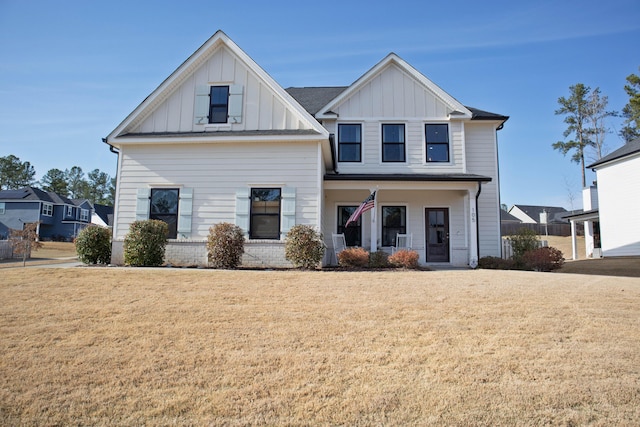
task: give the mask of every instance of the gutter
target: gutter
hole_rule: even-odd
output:
[[[477,181],[478,183],[478,190],[476,194],[475,200],[476,222],[476,250],[478,258],[478,262],[479,262],[480,256],[480,248],[479,225],[479,212],[478,208],[479,202],[478,202],[482,189],[482,181]]]
[[[118,149],[117,149],[112,145],[107,142],[107,138],[102,138],[102,142],[108,144],[111,152],[117,155],[120,153]]]

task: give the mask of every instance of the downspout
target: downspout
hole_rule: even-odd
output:
[[[329,133],[329,139],[331,155],[332,165],[332,169],[335,174],[338,174],[336,161],[335,148],[335,136],[332,132],[330,135]]]
[[[480,249],[479,226],[479,213],[478,208],[479,204],[478,200],[482,190],[482,181],[477,181],[478,185],[478,190],[476,194],[475,201],[476,223],[476,252],[478,257],[478,261],[480,258]]]

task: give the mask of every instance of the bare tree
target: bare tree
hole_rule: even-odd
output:
[[[36,251],[42,247],[42,243],[38,241],[37,227],[39,223],[29,223],[24,225],[23,230],[11,230],[10,237],[11,244],[15,253],[22,255],[23,267],[26,266],[26,261],[31,255],[31,250]]]
[[[617,112],[606,110],[608,103],[608,96],[602,95],[600,90],[597,86],[587,98],[587,121],[591,123],[588,131],[590,138],[591,146],[594,151],[594,157],[590,160],[597,161],[603,157],[605,149],[605,136],[609,131],[606,125],[606,119],[617,115]]]

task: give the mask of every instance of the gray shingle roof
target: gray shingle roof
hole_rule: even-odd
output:
[[[548,215],[548,223],[562,223],[569,222],[562,217],[569,212],[564,208],[560,207],[521,205],[514,205],[514,207],[517,207],[521,210],[531,218],[537,222],[541,221],[540,220],[540,214],[544,211],[546,211]]]
[[[593,168],[597,166],[601,165],[610,161],[616,160],[630,155],[640,152],[640,138],[636,138],[636,139],[629,142],[622,147],[603,157],[601,159],[590,165],[586,168]]]
[[[292,87],[285,89],[297,102],[311,114],[314,115],[322,108],[348,88],[348,86],[336,86],[334,87]],[[466,106],[472,113],[472,120],[500,120],[505,121],[510,117]]]

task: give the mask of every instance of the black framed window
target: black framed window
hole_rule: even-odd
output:
[[[210,100],[209,119],[209,123],[227,123],[228,119],[229,90],[229,86],[212,86],[210,89]]]
[[[168,231],[167,238],[172,239],[177,238],[178,207],[179,203],[179,189],[160,188],[162,189],[151,189],[150,204],[149,218],[152,219],[164,221],[168,226]]]
[[[382,206],[382,246],[395,246],[397,234],[406,234],[406,206]]]
[[[405,124],[382,124],[382,162],[405,162]]]
[[[426,149],[426,162],[449,162],[449,139],[448,124],[426,124],[425,127]]]
[[[361,124],[338,124],[338,162],[361,162],[361,143],[362,139],[361,134]]]
[[[251,188],[251,203],[250,226],[249,238],[253,239],[280,239],[281,188]]]
[[[361,246],[362,238],[362,229],[361,222],[362,216],[353,222],[346,228],[345,225],[349,218],[356,210],[359,206],[338,206],[338,210],[337,233],[344,233],[347,246]]]

